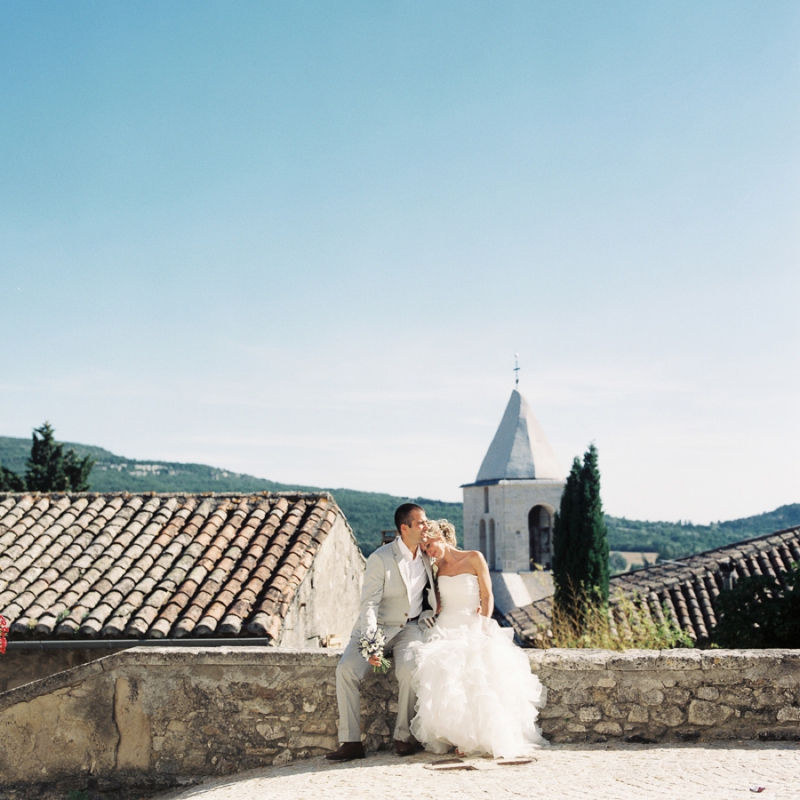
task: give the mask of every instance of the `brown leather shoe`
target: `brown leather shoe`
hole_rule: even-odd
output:
[[[394,740],[394,745],[395,751],[398,756],[410,756],[422,750],[422,745],[413,738],[410,742],[405,742],[398,740]]]
[[[326,759],[331,761],[344,762],[356,759],[361,759],[365,758],[365,752],[362,742],[345,742],[340,744],[339,748],[335,751],[326,754]]]

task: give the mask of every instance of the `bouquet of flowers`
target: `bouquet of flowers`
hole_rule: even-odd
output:
[[[385,637],[383,631],[377,627],[374,631],[363,633],[359,642],[360,651],[363,657],[368,661],[372,656],[376,656],[381,660],[378,666],[373,665],[373,672],[384,673],[390,668],[391,662],[384,657]]]
[[[9,631],[8,623],[4,617],[0,615],[0,654],[4,654],[6,651],[6,638]]]

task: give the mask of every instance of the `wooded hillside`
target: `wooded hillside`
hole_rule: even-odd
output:
[[[391,528],[394,509],[401,503],[410,500],[423,504],[430,518],[446,518],[453,522],[462,541],[463,516],[461,503],[439,501],[423,498],[404,498],[385,494],[338,488],[285,484],[200,464],[135,460],[118,456],[103,448],[65,442],[80,456],[90,455],[97,460],[89,479],[92,491],[167,492],[247,492],[299,490],[331,492],[344,512],[363,551],[368,555],[380,542],[380,530]],[[611,551],[658,552],[661,558],[676,558],[800,524],[800,503],[780,507],[774,511],[746,518],[706,525],[629,520],[605,515]],[[31,439],[0,437],[0,465],[23,475],[31,447]]]

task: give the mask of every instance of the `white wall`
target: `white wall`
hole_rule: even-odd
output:
[[[342,516],[338,516],[313,561],[312,566],[299,587],[285,618],[279,643],[281,647],[301,648],[322,646],[341,647],[346,644],[358,615],[365,563],[352,532]]]

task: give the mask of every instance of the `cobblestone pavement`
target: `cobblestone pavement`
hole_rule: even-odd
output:
[[[794,744],[739,743],[723,745],[557,745],[536,752],[534,763],[498,766],[483,759],[478,771],[432,771],[425,766],[444,758],[422,754],[402,759],[390,753],[371,754],[367,759],[343,764],[330,764],[323,757],[300,761],[281,767],[270,767],[208,782],[198,786],[162,795],[160,800],[283,800],[306,797],[315,800],[366,798],[373,800],[403,800],[525,797],[582,800],[598,798],[602,800],[730,800],[752,798],[757,787],[765,787],[760,796],[767,800],[800,799],[800,745]]]

